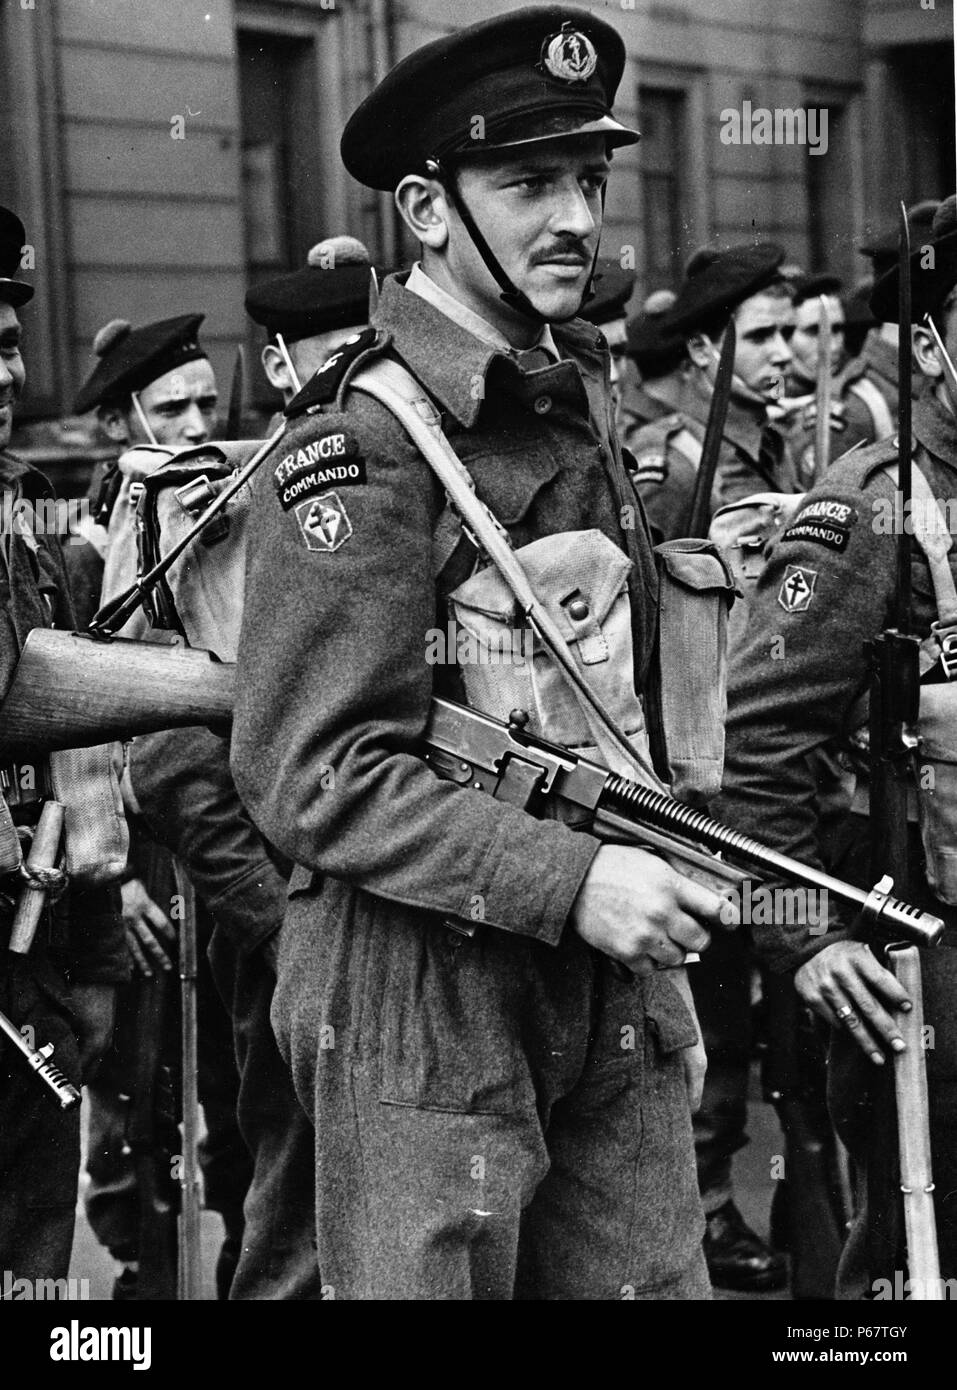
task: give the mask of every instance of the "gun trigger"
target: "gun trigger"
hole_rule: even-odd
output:
[[[424,755],[424,759],[440,778],[454,782],[462,786],[467,786],[472,782],[474,771],[473,766],[463,759],[453,754],[434,748],[429,748]]]

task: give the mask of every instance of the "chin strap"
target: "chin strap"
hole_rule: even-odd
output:
[[[598,249],[597,245],[588,279],[579,305],[575,312],[560,319],[547,320],[535,307],[524,293],[512,283],[479,228],[458,187],[454,173],[435,160],[429,160],[427,167],[430,174],[441,182],[449,202],[456,211],[488,270],[500,288],[502,301],[509,307],[542,326],[545,322],[566,322],[578,316],[583,308],[596,294],[593,285],[598,261]],[[605,186],[601,193],[603,213],[605,204]]]

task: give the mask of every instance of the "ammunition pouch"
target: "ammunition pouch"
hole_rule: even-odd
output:
[[[514,709],[528,712],[530,732],[627,775],[638,775],[589,705],[580,700],[567,678],[522,619],[512,590],[493,565],[472,576],[448,596],[454,621],[469,639],[457,651],[468,705],[506,722]],[[627,579],[632,566],[627,556],[600,531],[592,530],[548,535],[514,552],[537,596],[561,632],[582,674],[625,735],[650,760],[647,729],[641,703],[634,689],[634,655]]]
[[[129,844],[129,836],[119,784],[119,771],[122,766],[122,752],[119,743],[76,749],[56,751],[49,754],[50,780],[54,799],[64,805],[65,872],[71,881],[85,887],[99,886],[119,881],[126,866]]]
[[[698,539],[675,539],[655,547],[659,570],[659,627],[658,642],[661,710],[672,795],[679,800],[695,803],[709,800],[720,792],[724,764],[728,622],[736,591],[731,571],[715,545]]]

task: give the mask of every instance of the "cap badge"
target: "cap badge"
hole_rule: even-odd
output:
[[[546,39],[542,49],[541,61],[546,71],[557,80],[571,83],[587,81],[595,71],[598,61],[595,47],[586,35],[566,24],[559,33]]]

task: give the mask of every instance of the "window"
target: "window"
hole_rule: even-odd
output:
[[[686,98],[684,91],[644,85],[639,88],[639,127],[642,137],[638,150],[642,189],[642,213],[644,240],[644,281],[648,290],[675,285],[680,278],[684,237],[682,213],[683,200],[680,179],[685,144]]]

